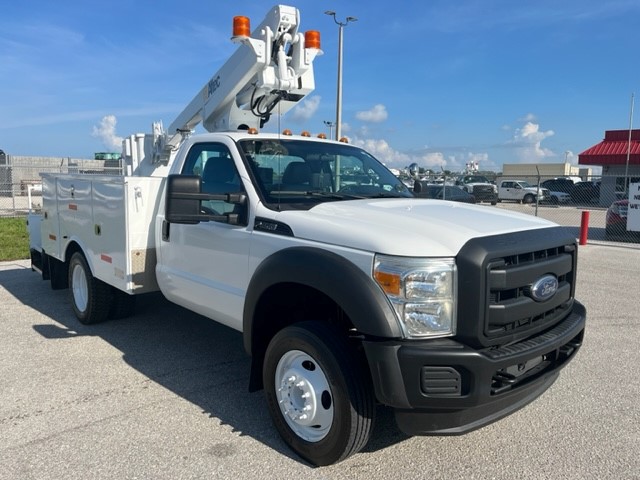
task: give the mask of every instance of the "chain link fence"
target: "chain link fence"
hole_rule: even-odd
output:
[[[628,198],[628,183],[640,183],[640,176],[628,176],[625,183],[625,177],[604,175],[578,177],[530,176],[474,175],[431,175],[403,179],[406,185],[415,190],[422,191],[417,196],[444,199],[463,201],[470,201],[462,197],[455,198],[461,188],[474,196],[476,201],[490,208],[497,208],[536,216],[547,219],[567,228],[579,238],[584,216],[582,212],[588,212],[588,239],[593,240],[636,242],[640,240],[640,232],[625,232],[625,225],[607,226],[607,210],[616,202]],[[622,210],[626,216],[626,208],[622,206]],[[430,192],[428,196],[422,192]],[[416,183],[421,184],[416,188]]]
[[[121,160],[106,159],[108,160],[80,159],[65,157],[42,157],[2,155],[0,159],[0,217],[21,217],[26,216],[30,209],[39,209],[42,205],[42,185],[40,173],[76,173],[121,175],[123,170]]]
[[[434,198],[446,198],[451,187],[457,186],[478,195],[478,201],[489,208],[497,208],[536,216],[550,220],[571,230],[578,238],[584,211],[589,211],[589,240],[610,240],[635,241],[640,235],[634,233],[612,236],[607,233],[607,210],[615,201],[625,198],[626,193],[624,178],[611,176],[575,178],[562,178],[539,176],[488,176],[484,179],[473,178],[474,182],[464,185],[460,176],[435,175],[402,179],[411,189],[417,181],[422,186],[448,187],[431,189]],[[15,156],[5,156],[0,162],[0,217],[25,217],[30,209],[38,210],[42,205],[40,172],[60,173],[112,174],[119,175],[123,172],[122,160],[97,160],[65,158]],[[487,181],[494,186],[497,193],[496,202],[485,195],[487,191]],[[639,178],[627,178],[630,183],[640,182]],[[418,196],[427,196],[421,192]],[[544,195],[537,195],[538,190]]]

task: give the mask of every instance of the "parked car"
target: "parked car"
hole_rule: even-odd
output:
[[[556,205],[559,204],[565,204],[570,202],[571,198],[570,194],[562,191],[556,191],[550,190],[545,198],[545,202]]]
[[[640,241],[640,232],[627,231],[628,206],[629,202],[628,199],[622,199],[612,203],[608,209],[606,215],[606,227],[605,232],[607,239],[635,240]]]
[[[571,196],[572,201],[576,203],[591,203],[598,200],[600,196],[600,185],[597,183],[589,181],[582,181],[584,182],[579,182],[574,185],[572,190],[569,192]]]
[[[563,192],[570,195],[575,185],[574,181],[566,178],[555,178],[546,180],[541,183],[541,187],[545,188],[552,192]]]
[[[439,185],[427,184],[423,182],[416,181],[414,185],[414,195],[419,198],[425,198],[445,200],[469,203],[476,203],[475,197],[464,190],[456,186]]]

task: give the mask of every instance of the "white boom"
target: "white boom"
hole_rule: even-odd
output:
[[[298,8],[278,4],[271,9],[263,21],[251,34],[234,32],[233,41],[241,44],[237,50],[211,78],[165,131],[161,122],[154,123],[152,135],[137,134],[126,138],[123,143],[123,155],[130,174],[144,175],[155,174],[158,166],[167,165],[184,138],[201,122],[208,132],[256,128],[262,127],[269,119],[276,106],[278,114],[284,114],[315,89],[313,63],[316,56],[322,54],[318,41],[309,42],[309,47],[305,46],[305,34],[299,33],[300,15]]]

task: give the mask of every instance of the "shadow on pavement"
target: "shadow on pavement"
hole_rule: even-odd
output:
[[[22,303],[49,317],[57,324],[35,324],[32,328],[42,336],[53,341],[84,336],[97,336],[121,351],[126,363],[153,381],[201,408],[203,413],[223,424],[231,426],[235,432],[252,437],[279,452],[302,463],[306,463],[291,452],[281,440],[272,424],[262,392],[248,393],[250,359],[244,350],[241,333],[170,303],[159,293],[139,296],[135,316],[91,326],[81,325],[73,314],[68,298],[68,290],[51,290],[48,281],[42,281],[40,275],[21,265],[4,265],[6,269],[0,270],[0,284]],[[364,451],[373,452],[409,438],[397,429],[392,412],[380,406],[374,435]]]

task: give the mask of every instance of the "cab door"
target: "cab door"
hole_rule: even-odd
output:
[[[500,198],[503,200],[518,200],[518,189],[519,185],[515,182],[511,181],[504,181],[501,183],[500,194]]]
[[[240,213],[241,225],[232,225],[224,221],[206,221],[196,224],[182,224],[172,223],[164,226],[165,232],[159,246],[161,260],[157,268],[157,275],[162,291],[169,300],[238,330],[242,329],[242,315],[248,276],[248,265],[250,234],[246,224],[248,205],[241,206],[221,201],[202,201],[202,211],[216,215],[222,215],[233,212]],[[236,193],[245,191],[235,163],[227,146],[221,143],[196,143],[191,148],[186,159],[182,174],[199,175],[202,179],[202,191],[210,193]],[[237,211],[244,208],[244,212]]]

